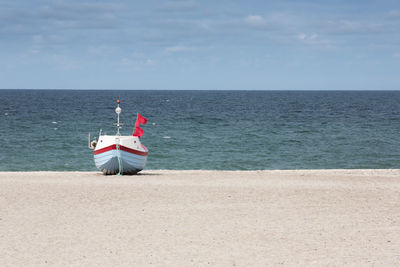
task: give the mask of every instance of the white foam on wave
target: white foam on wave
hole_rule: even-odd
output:
[[[164,139],[171,139],[171,137],[169,136],[163,136]]]
[[[55,121],[51,122],[54,124],[57,124],[57,122]]]

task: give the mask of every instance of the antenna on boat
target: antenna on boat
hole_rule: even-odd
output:
[[[115,111],[117,114],[117,124],[116,122],[117,130],[117,135],[120,136],[120,129],[123,124],[124,123],[120,123],[120,117],[119,117],[122,110],[119,106],[120,102],[119,98],[118,100],[117,98],[117,109],[116,107]]]

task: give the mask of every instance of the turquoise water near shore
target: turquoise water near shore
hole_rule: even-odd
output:
[[[400,168],[400,92],[396,91],[178,91],[94,90],[0,90],[0,171],[32,171],[36,170],[75,171],[95,170],[92,151],[87,148],[87,134],[97,135],[100,128],[108,134],[115,134],[115,100],[120,97],[122,110],[121,120],[125,123],[121,134],[131,135],[137,112],[148,118],[148,123],[142,127],[145,131],[141,141],[150,149],[146,169],[207,169],[230,170],[285,169],[377,168]]]

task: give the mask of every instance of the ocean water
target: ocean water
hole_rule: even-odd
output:
[[[148,123],[142,127],[145,131],[141,141],[150,149],[146,169],[206,169],[229,170],[363,168],[400,168],[400,92],[396,91],[159,91],[99,90],[0,90],[0,171],[26,171],[43,170],[66,171],[95,171],[92,150],[87,149],[87,136],[89,132],[94,136],[101,129],[108,134],[115,134],[115,110],[117,97],[121,98],[121,119],[125,124],[121,131],[123,135],[131,135],[137,112],[148,118]]]

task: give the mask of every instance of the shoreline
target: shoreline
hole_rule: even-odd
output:
[[[375,171],[383,173],[386,172],[399,172],[400,174],[400,169],[392,168],[380,168],[346,169],[335,168],[333,169],[266,169],[244,170],[225,170],[203,169],[146,169],[141,171],[137,174],[131,175],[121,175],[124,176],[133,176],[140,175],[144,173],[149,174],[157,172],[167,173],[178,172],[232,172],[238,173],[241,172],[247,173],[252,172],[266,172],[264,173],[273,172],[309,172],[313,173],[318,172],[341,172],[345,173],[352,172],[373,172]],[[69,171],[42,170],[28,171],[19,170],[17,171],[0,171],[0,174],[11,173],[80,173],[84,174],[97,173],[103,174],[99,170],[87,171]],[[107,176],[114,176],[112,175],[104,175]]]
[[[12,175],[19,177],[24,174],[29,176],[32,175],[35,177],[45,176],[57,178],[58,177],[68,177],[65,175],[78,176],[85,178],[92,176],[97,177],[120,178],[149,176],[170,175],[176,174],[177,175],[198,175],[201,177],[206,174],[233,174],[233,177],[246,175],[255,176],[253,175],[269,177],[272,175],[286,176],[290,175],[307,177],[310,176],[321,175],[330,177],[339,175],[352,176],[400,176],[400,169],[290,169],[280,170],[282,169],[266,170],[181,170],[159,169],[153,170],[143,170],[137,174],[131,175],[105,175],[99,171],[46,171],[0,171],[0,179],[6,177],[4,176]]]
[[[134,266],[197,266],[202,265],[225,266],[284,265],[344,265],[393,266],[400,262],[400,169],[330,169],[326,170],[273,170],[251,171],[177,170],[146,170],[132,176],[106,176],[98,172],[0,172],[0,250],[2,254],[0,265],[5,266],[93,265]]]

